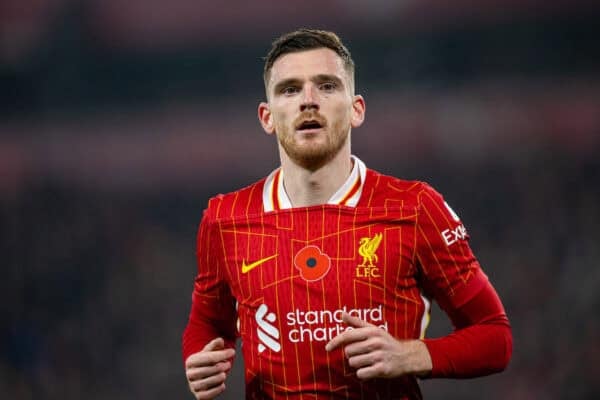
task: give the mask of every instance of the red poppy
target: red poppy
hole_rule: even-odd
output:
[[[324,277],[330,269],[331,263],[330,257],[322,252],[317,246],[310,245],[301,249],[294,258],[294,266],[300,271],[300,275],[307,281],[315,281]]]

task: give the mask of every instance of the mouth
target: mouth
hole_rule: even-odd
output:
[[[305,120],[296,126],[296,130],[299,132],[306,133],[313,132],[321,129],[324,125],[320,122],[316,120]]]

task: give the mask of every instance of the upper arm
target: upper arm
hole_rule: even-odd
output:
[[[183,347],[184,359],[203,348],[207,343],[216,337],[223,337],[230,347],[235,340],[236,330],[236,319],[235,300],[224,277],[224,264],[220,236],[215,221],[205,212],[199,227],[197,237],[197,270],[192,297],[192,304],[187,325],[183,335]]]
[[[434,298],[443,309],[458,308],[477,294],[487,282],[487,277],[483,272],[468,243],[469,237],[465,226],[458,216],[444,200],[442,196],[430,187],[425,185],[419,196],[419,211],[417,223],[417,261],[425,291]]]

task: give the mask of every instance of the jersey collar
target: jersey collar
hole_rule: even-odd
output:
[[[342,205],[350,207],[356,207],[363,190],[366,173],[366,165],[357,157],[352,154],[353,166],[352,171],[345,182],[328,201],[327,204],[338,205]],[[263,208],[265,212],[292,208],[291,202],[285,190],[283,182],[283,173],[281,167],[272,172],[266,179],[263,189]]]

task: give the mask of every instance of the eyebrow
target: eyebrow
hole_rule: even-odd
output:
[[[312,82],[317,83],[327,82],[330,81],[335,83],[338,85],[343,87],[343,81],[338,77],[334,75],[328,74],[318,74],[310,79]],[[274,89],[274,93],[278,93],[284,88],[289,86],[300,85],[302,80],[295,78],[289,78],[281,81],[275,84]]]
[[[274,93],[278,93],[283,89],[286,87],[291,86],[295,86],[299,85],[301,81],[299,79],[295,78],[288,78],[276,83],[273,89]]]
[[[343,82],[340,78],[335,75],[325,74],[320,74],[311,79],[314,82],[319,83],[326,82],[330,81],[335,83],[338,85],[343,86]]]

